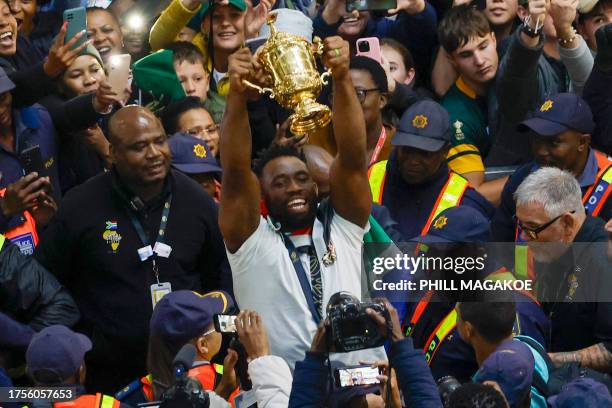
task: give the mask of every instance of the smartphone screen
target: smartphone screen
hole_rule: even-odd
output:
[[[79,33],[87,28],[86,9],[82,7],[78,7],[80,8],[76,8],[65,10],[63,14],[63,20],[68,23],[67,29],[65,37],[64,43],[68,43],[71,39]],[[87,40],[87,35],[83,35],[76,43],[72,48],[76,48],[82,44]]]
[[[237,316],[233,315],[216,314],[214,317],[214,324],[215,328],[218,332],[225,333],[232,333],[236,332],[236,328],[235,321]]]
[[[336,369],[335,375],[337,386],[343,387],[347,387],[363,385],[379,384],[380,382],[377,378],[380,373],[379,368],[368,365],[361,366],[349,367]]]
[[[37,145],[23,150],[20,154],[20,161],[26,175],[34,172],[38,173],[39,177],[45,177],[45,170],[40,148],[41,146]]]
[[[354,10],[362,11],[373,10],[385,10],[393,9],[397,7],[397,0],[347,0],[346,5],[346,9],[349,13]]]
[[[121,96],[128,85],[128,83],[130,72],[131,56],[128,54],[122,54],[118,55],[114,55],[110,57],[107,64],[108,74],[108,82],[111,86],[114,92]]]

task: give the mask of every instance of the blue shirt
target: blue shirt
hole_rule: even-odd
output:
[[[497,209],[491,225],[494,241],[501,242],[514,242],[516,225],[514,224],[513,217],[516,212],[516,208],[513,194],[526,177],[541,167],[534,161],[522,166],[516,170],[506,183],[502,192],[501,203]],[[583,173],[577,177],[583,195],[597,180],[597,175],[599,171],[595,150],[590,149]],[[598,215],[598,217],[606,221],[612,218],[612,201],[609,196]]]
[[[399,229],[404,239],[410,239],[419,236],[431,213],[442,189],[448,180],[449,172],[448,165],[444,162],[431,180],[423,184],[417,185],[408,184],[403,180],[399,172],[395,152],[392,152],[387,165],[387,174],[384,187],[382,204],[387,207],[392,217],[399,225]],[[488,220],[493,216],[494,208],[482,195],[472,188],[467,188],[459,204],[471,207],[482,213]]]

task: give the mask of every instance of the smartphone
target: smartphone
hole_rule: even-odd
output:
[[[86,9],[83,7],[79,7],[77,8],[68,9],[63,12],[63,20],[68,23],[67,29],[65,37],[64,43],[67,43],[80,32],[87,29]],[[87,36],[85,33],[76,43],[72,48],[74,49],[83,44],[87,40]]]
[[[128,54],[121,54],[119,55],[114,55],[109,58],[107,65],[108,77],[107,79],[113,90],[113,91],[119,95],[123,95],[123,93],[128,84],[130,73],[131,56]]]
[[[216,314],[213,316],[213,320],[214,326],[216,331],[222,333],[232,333],[236,332],[236,328],[235,321],[237,316],[234,315]]]
[[[373,11],[379,10],[384,11],[397,8],[397,0],[346,0],[346,11],[351,12],[354,10],[362,11],[375,10]]]
[[[356,55],[364,56],[373,59],[381,64],[382,64],[382,55],[380,47],[379,39],[375,37],[370,37],[366,38],[362,38],[358,39],[356,43],[357,49]]]
[[[20,153],[19,158],[21,164],[24,170],[25,175],[35,172],[38,173],[38,177],[44,177],[46,173],[39,144],[24,150]]]
[[[379,367],[373,367],[370,365],[357,365],[359,366],[354,366],[339,368],[335,370],[334,375],[336,386],[341,387],[349,387],[363,385],[379,384],[380,380],[376,377],[381,374]]]
[[[258,38],[247,39],[245,43],[247,47],[248,47],[252,54],[255,54],[258,49],[263,45],[264,45],[268,38],[264,37],[256,37]]]

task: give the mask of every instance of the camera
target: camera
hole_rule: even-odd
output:
[[[462,385],[455,377],[451,376],[445,376],[438,379],[437,384],[438,390],[444,407],[448,406],[449,398],[452,393]]]
[[[199,381],[188,377],[188,371],[191,367],[196,354],[195,346],[191,344],[185,344],[174,358],[173,365],[173,370],[175,377],[175,384],[170,388],[164,392],[160,408],[209,408],[210,404],[209,395],[202,387]]]
[[[382,346],[386,339],[384,335],[379,332],[377,324],[372,319],[365,311],[369,308],[382,314],[387,321],[387,326],[390,326],[390,319],[389,314],[384,304],[376,302],[360,302],[357,298],[350,294],[345,292],[340,292],[335,294],[331,297],[327,307],[327,315],[330,322],[330,336],[328,340],[335,348],[335,352],[348,352]]]
[[[360,42],[356,45],[358,45],[358,51],[364,53],[369,52],[370,50],[370,46],[369,42],[363,41],[365,42]]]

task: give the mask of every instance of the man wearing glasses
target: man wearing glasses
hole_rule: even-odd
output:
[[[426,235],[434,218],[445,209],[459,205],[472,207],[489,219],[493,216],[493,206],[479,193],[471,187],[465,178],[449,170],[446,160],[450,146],[451,131],[448,114],[440,105],[432,101],[421,101],[414,104],[402,115],[391,144],[395,147],[388,161],[378,162],[370,168],[368,176],[374,202],[386,206],[397,223],[404,239],[409,239],[422,235]]]
[[[582,194],[582,201],[588,214],[601,218],[606,221],[612,218],[612,162],[609,157],[591,147],[591,134],[594,128],[593,116],[587,103],[581,98],[572,93],[560,93],[544,101],[531,118],[525,121],[519,126],[519,130],[526,133],[525,143],[531,142],[535,161],[528,163],[516,170],[503,188],[501,203],[492,222],[492,229],[494,240],[500,242],[511,242],[520,238],[512,217],[516,213],[513,195],[520,184],[527,176],[541,167],[550,166],[565,170],[573,174],[580,186]]]
[[[519,227],[521,239],[525,241],[533,256],[538,299],[551,321],[551,331],[548,337],[548,350],[555,364],[576,362],[583,366],[606,372],[612,372],[612,270],[612,266],[606,254],[607,238],[603,220],[588,215],[583,207],[581,187],[573,174],[553,167],[544,167],[530,174],[519,186],[514,194],[516,205],[516,221]]]

